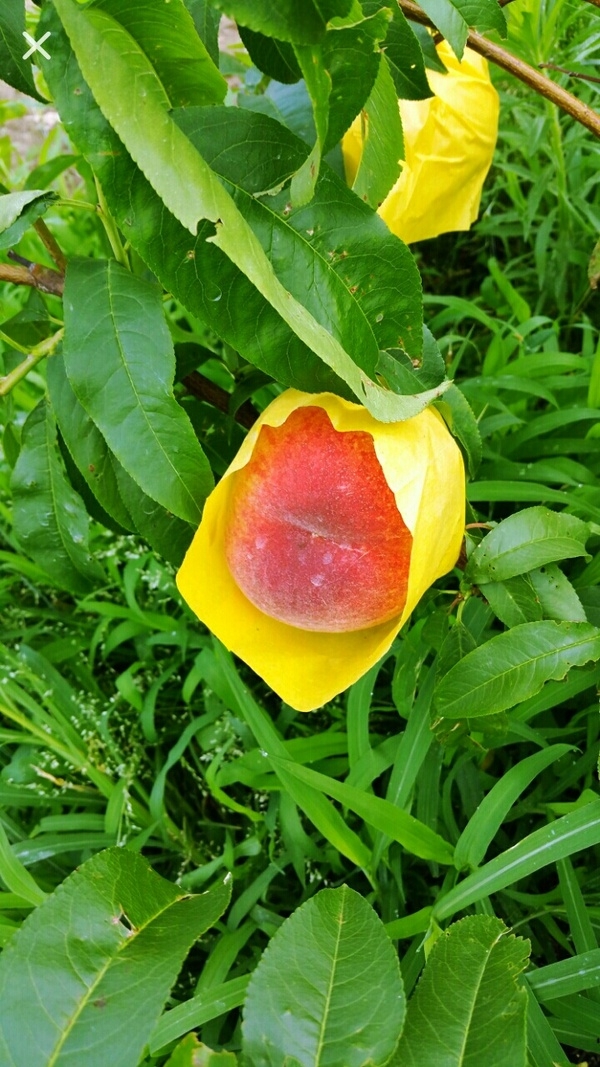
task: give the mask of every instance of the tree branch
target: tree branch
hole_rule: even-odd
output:
[[[572,78],[586,81],[600,85],[600,78],[585,73],[569,70],[552,62],[547,62],[538,64],[539,69],[549,69],[566,75]]]
[[[34,228],[38,234],[43,243],[60,272],[64,273],[66,271],[67,261],[60,247],[49,229],[43,219],[39,218],[34,224]]]
[[[52,353],[64,336],[64,329],[62,328],[53,335],[42,342],[16,367],[5,376],[0,378],[0,397],[7,395],[40,361]]]
[[[600,138],[600,116],[594,110],[530,65],[513,55],[505,49],[473,30],[468,32],[467,43],[470,48],[514,76],[559,107]],[[399,6],[408,19],[429,27],[436,28],[433,23],[419,6],[410,0],[398,0]],[[600,6],[600,0],[589,0],[597,6]]]
[[[15,284],[26,285],[52,295],[62,296],[64,288],[64,275],[54,270],[28,261],[24,261],[25,265],[21,266],[14,266],[0,262],[0,280]],[[9,252],[9,256],[15,260],[16,255]]]
[[[195,370],[183,378],[183,384],[190,393],[199,399],[209,403],[225,414],[230,414],[231,395],[226,391]],[[252,427],[258,418],[258,414],[248,400],[238,407],[234,415],[234,419],[243,426],[248,429]]]

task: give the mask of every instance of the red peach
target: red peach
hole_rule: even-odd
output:
[[[307,631],[344,632],[371,627],[401,614],[406,601],[412,537],[399,512],[376,455],[371,435],[363,431],[336,431],[324,408],[307,406],[294,410],[280,427],[262,426],[249,463],[234,474],[235,484],[226,522],[225,542],[228,567],[239,588],[257,608],[273,618]]]

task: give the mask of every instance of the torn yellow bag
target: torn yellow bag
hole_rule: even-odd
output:
[[[483,184],[491,164],[497,137],[499,109],[498,95],[491,82],[486,59],[467,48],[460,63],[445,41],[436,48],[448,71],[446,75],[428,69],[427,77],[434,96],[422,101],[399,101],[405,141],[405,160],[400,177],[378,210],[392,232],[408,243],[434,237],[446,232],[467,230],[477,217]],[[344,137],[342,145],[347,182],[353,184],[363,150],[360,114]]]

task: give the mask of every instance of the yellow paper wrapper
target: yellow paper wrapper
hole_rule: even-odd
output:
[[[300,711],[314,710],[355,682],[388,650],[397,633],[429,586],[455,565],[463,538],[465,509],[465,476],[461,452],[438,412],[431,408],[404,422],[386,425],[375,420],[363,407],[330,394],[306,394],[290,388],[269,405],[249,433],[237,455],[206,502],[202,521],[178,574],[177,586],[192,610],[224,644],[259,674],[288,704]],[[413,538],[406,601],[403,611],[390,621],[361,630],[339,633],[312,632],[286,624],[262,612],[250,602],[233,579],[226,560],[225,537],[228,512],[236,482],[251,457],[262,425],[279,426],[300,406],[319,406],[327,412],[335,431],[365,431],[372,436],[375,452],[399,511]]]
[[[497,138],[499,109],[498,94],[491,83],[486,60],[467,48],[460,63],[445,41],[436,50],[449,72],[445,75],[431,70],[426,73],[434,97],[420,101],[399,101],[404,133],[406,158],[401,175],[379,209],[379,213],[393,233],[408,244],[448,232],[467,230],[477,217],[483,184],[491,165]],[[342,145],[347,182],[352,185],[358,168],[362,151],[361,120],[359,115],[345,136]]]

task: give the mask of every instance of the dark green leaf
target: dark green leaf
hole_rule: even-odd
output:
[[[239,30],[241,38],[254,64],[260,71],[282,83],[291,84],[296,82],[302,77],[302,73],[298,65],[293,48],[289,43],[273,39],[246,27],[240,26]]]
[[[490,916],[478,915],[468,917],[454,924],[435,941],[419,984],[409,1003],[405,1027],[397,1050],[388,1067],[421,1067],[434,1064],[438,1067],[510,1067],[526,1067],[526,1026],[527,994],[517,979],[527,964],[530,947],[528,942],[511,934],[502,921]]]
[[[90,517],[101,525],[119,534],[127,534],[136,528],[129,517],[127,527],[121,525],[103,508],[98,499],[94,494],[75,463],[59,429],[58,434],[58,444],[69,482],[75,491],[81,498]]]
[[[41,294],[37,290],[32,289],[23,308],[1,325],[1,329],[6,336],[20,345],[27,348],[32,348],[49,336],[51,329],[48,310]]]
[[[213,62],[218,66],[219,60],[219,44],[218,39],[220,15],[209,0],[184,0],[186,6],[192,17],[196,30]]]
[[[530,575],[525,574],[516,576],[501,582],[480,583],[479,588],[482,595],[488,602],[494,613],[506,626],[510,627],[543,619],[542,607]]]
[[[115,461],[115,472],[118,488],[131,519],[139,533],[154,550],[176,566],[180,566],[194,534],[194,527],[171,513],[144,493],[137,482]]]
[[[446,69],[437,52],[433,35],[429,31],[426,27],[416,23],[412,23],[411,29],[420,44],[426,68],[437,71],[443,74],[446,73]]]
[[[300,5],[294,0],[280,0],[275,4],[270,0],[211,0],[216,9],[233,18],[241,25],[279,40],[307,44],[317,43],[324,33],[327,21],[334,16],[346,16],[352,7],[352,0],[304,0]]]
[[[191,896],[154,873],[137,853],[120,848],[110,849],[92,858],[67,878],[54,893],[26,921],[0,958],[0,1044],[11,1067],[44,1067],[60,1061],[61,1067],[107,1067],[136,1067],[184,959],[195,940],[215,923],[229,902],[231,889],[228,881],[200,896]]]
[[[25,18],[25,6],[22,0],[4,0],[0,12],[0,68],[2,79],[15,89],[28,95],[38,100],[42,100],[35,87],[31,67],[31,61],[23,58],[24,53],[30,48],[22,34],[26,27]]]
[[[510,516],[489,532],[473,552],[465,570],[465,579],[476,584],[488,581],[501,581],[532,570],[558,560],[586,555],[585,544],[590,535],[589,526],[581,520],[565,513],[556,513],[542,506],[525,509]]]
[[[476,648],[476,642],[470,630],[462,623],[457,621],[452,627],[443,642],[436,663],[436,678],[438,682],[462,659]]]
[[[94,164],[110,205],[133,244],[165,284],[193,312],[250,360],[283,382],[300,388],[334,390],[348,396],[340,379],[333,376],[227,259],[206,238],[205,228],[194,242],[164,209],[102,117],[79,74],[56,19],[46,19],[56,35],[55,50],[63,49],[63,68],[70,76],[53,79],[52,88],[68,118],[70,131]],[[264,219],[264,241],[267,248],[279,247],[287,227],[280,220],[294,227],[293,244],[284,245],[277,265],[286,268],[285,281],[299,300],[306,300],[332,329],[348,331],[347,343],[354,358],[361,358],[359,349],[353,345],[347,308],[340,306],[340,280],[368,320],[380,348],[402,346],[416,357],[421,349],[419,282],[412,256],[379,219],[331,174],[326,172],[314,203],[293,215],[282,196],[264,210],[254,195],[243,201],[257,218]],[[212,154],[227,179],[245,186],[250,194],[271,187],[295,170],[305,155],[305,147],[272,120],[231,108],[202,115],[202,121],[185,111],[186,130],[210,161]],[[336,285],[331,294],[331,311],[324,302],[330,286],[308,284],[308,280],[323,269]],[[333,226],[344,243],[337,251],[330,246]],[[306,257],[307,269],[293,269],[299,255]],[[269,339],[268,347],[261,345],[257,325]]]
[[[92,7],[107,12],[124,27],[146,54],[158,76],[172,107],[221,103],[225,96],[227,85],[196,31],[193,20],[182,0],[170,0],[167,6],[163,0],[145,0],[142,5],[135,0],[93,0]]]
[[[9,248],[17,243],[28,228],[40,217],[45,213],[51,203],[58,198],[56,192],[35,189],[11,193],[0,196],[0,249]]]
[[[105,13],[79,10],[72,0],[57,0],[55,5],[65,19],[83,57],[87,76],[93,81],[96,92],[102,97],[102,106],[148,172],[168,206],[195,232],[197,220],[205,215],[217,222],[217,233],[210,240],[239,266],[293,332],[348,384],[354,393],[376,417],[384,421],[398,421],[416,414],[442,389],[413,398],[400,398],[380,388],[362,372],[333,334],[327,331],[290,293],[276,275],[258,240],[215,175],[181,132],[176,130],[167,111],[163,92],[143,55],[132,48],[131,41]],[[131,81],[144,77],[147,95],[133,109],[127,96]],[[113,85],[100,70],[97,62],[98,48],[118,82]],[[206,273],[214,302],[220,301],[223,291],[213,279],[217,271]],[[252,325],[252,352],[257,353],[255,321],[245,304],[242,317]],[[127,215],[132,211],[130,184],[119,185],[119,201],[124,187],[128,188]],[[178,265],[195,253],[189,249],[189,235],[188,247]],[[227,319],[232,314],[229,299],[226,303]],[[340,323],[341,309],[336,307],[336,318]],[[289,366],[289,353],[285,351],[284,363]],[[393,289],[398,290],[400,280],[396,277]],[[270,334],[269,351],[275,348]],[[313,295],[318,288],[312,283]],[[200,239],[204,244],[205,230]]]
[[[374,86],[361,111],[361,121],[363,125],[363,144],[361,158],[352,188],[357,195],[375,209],[379,207],[396,181],[400,172],[400,162],[404,154],[402,127],[396,92],[385,55],[380,57],[379,70]]]
[[[74,593],[87,593],[94,583],[103,582],[104,576],[101,566],[90,556],[88,544],[88,518],[80,499],[70,486],[60,463],[57,448],[56,428],[50,407],[42,400],[29,416],[23,428],[21,449],[12,477],[15,533],[24,549],[51,577],[56,583]]]
[[[436,406],[440,411],[462,447],[466,456],[468,471],[471,478],[475,477],[482,458],[482,444],[478,424],[470,405],[459,388],[455,385],[451,385],[445,392],[442,400],[436,402]]]
[[[414,27],[408,21],[401,8],[395,5],[389,5],[393,11],[393,19],[389,26],[384,44],[385,52],[398,98],[403,99],[424,99],[430,97],[432,93],[427,80],[422,49]],[[362,0],[361,5],[365,15],[373,15],[382,5],[379,0]],[[432,41],[431,35],[427,38]]]
[[[63,438],[75,465],[101,507],[125,530],[133,529],[130,515],[122,500],[117,483],[114,464],[115,459],[100,431],[79,402],[66,375],[62,353],[57,351],[47,363],[47,382],[53,410]]]
[[[571,668],[600,658],[600,630],[586,623],[579,623],[544,621],[523,624],[493,638],[469,653],[442,678],[436,690],[435,703],[437,712],[448,718],[474,717],[504,711],[538,693],[546,681],[563,679]]]
[[[347,887],[321,891],[296,910],[276,932],[251,978],[244,1008],[243,1051],[254,1067],[280,1067],[285,1062],[315,1065],[342,1064],[346,1067],[361,1067],[366,1064],[384,1065],[393,1051],[403,1024],[405,1001],[397,956],[379,918],[362,896]]]
[[[71,260],[67,271],[65,287],[65,327],[64,360],[68,379],[79,402],[97,426],[112,452],[142,490],[178,517],[195,524],[199,522],[204,501],[213,484],[210,469],[188,419],[173,397],[172,386],[175,370],[174,350],[164,317],[159,288],[135,276],[113,261]]]
[[[469,27],[473,27],[482,32],[496,30],[502,36],[506,36],[506,21],[502,9],[496,0],[424,0],[421,6],[437,28],[447,40],[458,58],[462,58]]]
[[[381,56],[377,45],[386,37],[390,14],[385,7],[371,16],[353,25],[330,28],[318,47],[296,46],[296,56],[312,102],[317,139],[312,151],[292,180],[291,190],[292,204],[302,206],[311,199],[319,172],[321,159],[327,150],[337,143],[367,100],[374,86],[380,66]]]
[[[544,618],[577,622],[586,620],[586,614],[578,595],[571,583],[556,564],[551,563],[541,569],[530,572],[529,577],[540,603]]]

